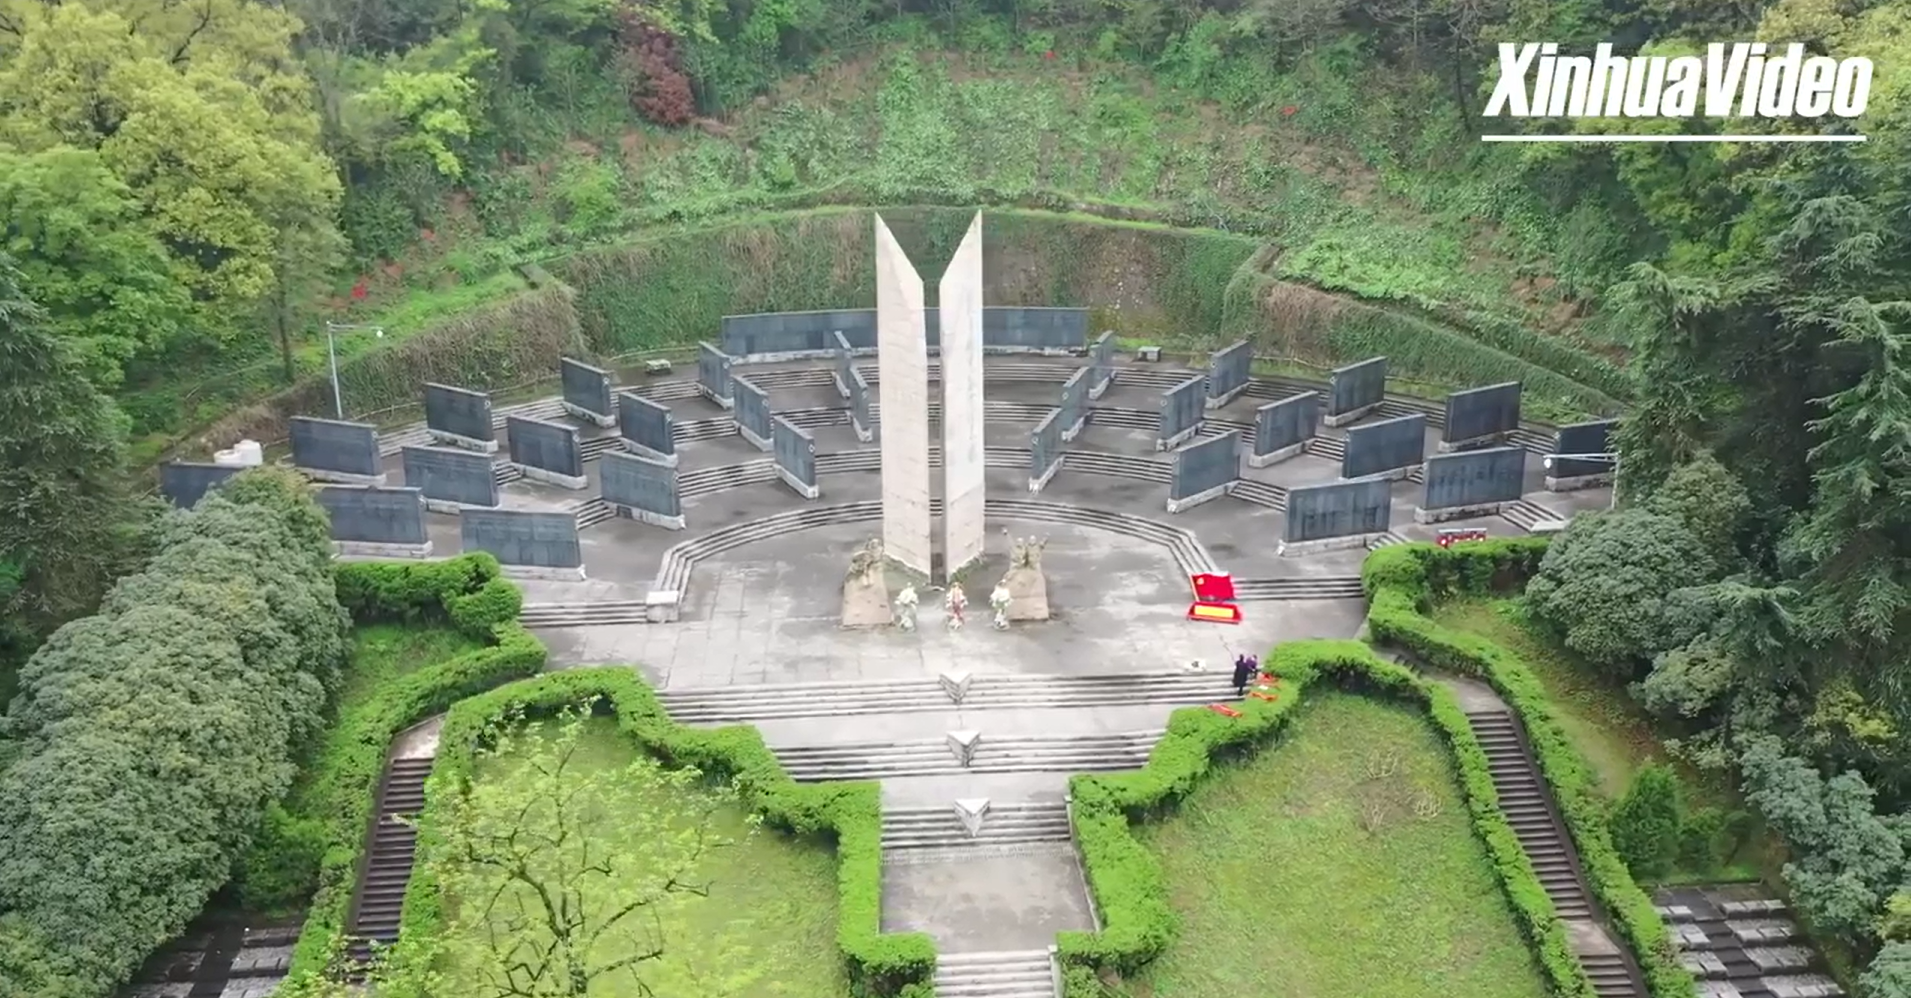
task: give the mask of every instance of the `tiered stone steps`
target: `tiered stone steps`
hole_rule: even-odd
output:
[[[1132,455],[1063,449],[1064,471],[1109,477],[1126,478],[1164,485],[1172,483],[1173,470],[1171,462]]]
[[[389,945],[397,940],[403,897],[411,876],[416,850],[416,830],[394,819],[399,817],[414,818],[424,804],[424,785],[434,761],[429,758],[390,760],[378,791],[375,824],[347,928],[349,958],[361,966],[372,957],[372,944]]]
[[[1845,991],[1821,970],[1824,965],[1781,900],[1750,895],[1761,893],[1760,887],[1740,884],[1719,887],[1679,887],[1662,889],[1654,898],[1661,915],[1665,918],[1684,967],[1700,981],[1701,994],[1773,995],[1794,998],[1843,998]]]
[[[1073,736],[991,736],[984,732],[975,746],[968,765],[963,765],[946,738],[885,742],[852,743],[774,748],[774,752],[794,780],[811,782],[992,773],[1113,771],[1140,768],[1163,731],[1159,730]]]
[[[1467,719],[1484,751],[1500,807],[1537,874],[1543,888],[1562,920],[1586,923],[1585,940],[1576,942],[1577,954],[1599,998],[1646,998],[1645,986],[1627,956],[1613,947],[1592,899],[1575,850],[1554,807],[1547,786],[1515,717],[1505,708],[1467,710]]]
[[[881,846],[886,850],[959,848],[972,845],[995,846],[1071,842],[1071,832],[1066,803],[1055,802],[991,803],[977,833],[972,837],[952,806],[886,807],[883,813]]]
[[[1486,754],[1490,771],[1501,808],[1539,875],[1540,881],[1563,919],[1592,919],[1594,910],[1581,877],[1576,856],[1551,805],[1547,789],[1529,753],[1515,718],[1505,709],[1467,712],[1467,717]]]
[[[1228,494],[1239,500],[1279,511],[1286,511],[1288,494],[1286,489],[1276,485],[1256,480],[1243,478],[1235,480],[1229,487]],[[1069,462],[1069,467],[1073,467],[1072,457]]]
[[[1401,544],[1412,543],[1411,539],[1397,533],[1389,531],[1380,535],[1371,541],[1368,546],[1370,550]]]
[[[934,983],[935,998],[1056,998],[1049,955],[1045,950],[985,953],[939,953]]]
[[[760,540],[817,527],[880,521],[881,501],[870,500],[832,506],[811,506],[718,529],[680,542],[667,551],[650,590],[686,593],[695,563]],[[1167,547],[1184,575],[1220,571],[1208,552],[1190,532],[1158,521],[1132,515],[1032,499],[989,498],[984,511],[989,520],[1010,520],[1071,525],[1105,530]],[[1336,599],[1363,595],[1357,575],[1282,579],[1236,580],[1237,599],[1242,601]],[[627,600],[527,604],[524,609],[525,626],[581,626],[641,622],[637,602]],[[931,515],[940,515],[941,499],[931,499]]]
[[[1143,705],[1198,705],[1230,697],[1233,691],[1223,674],[1185,671],[1077,676],[1047,675],[974,675],[959,704],[937,679],[876,682],[827,682],[660,690],[659,699],[675,721],[691,724],[732,724],[787,717],[847,716],[938,711],[1043,708],[1082,708]]]
[[[1529,500],[1522,499],[1503,506],[1499,514],[1501,518],[1530,533],[1545,533],[1555,531],[1564,527],[1567,520],[1551,510]]]
[[[1254,579],[1238,579],[1234,581],[1236,602],[1324,600],[1360,598],[1365,594],[1359,576],[1295,576],[1289,577]]]

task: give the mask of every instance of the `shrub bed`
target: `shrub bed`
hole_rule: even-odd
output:
[[[1216,760],[1252,752],[1286,729],[1307,685],[1316,681],[1421,705],[1446,739],[1473,826],[1485,846],[1521,932],[1531,942],[1554,993],[1569,998],[1592,998],[1592,988],[1572,950],[1564,928],[1499,805],[1484,753],[1452,692],[1398,665],[1380,660],[1366,645],[1351,641],[1300,641],[1279,645],[1263,667],[1281,678],[1275,700],[1246,699],[1231,718],[1202,707],[1175,711],[1167,732],[1141,771],[1075,777],[1071,782],[1074,827],[1085,873],[1103,919],[1100,933],[1062,933],[1058,939],[1068,998],[1094,998],[1100,973],[1128,975],[1160,956],[1173,941],[1179,925],[1158,859],[1131,833],[1131,822],[1156,816],[1180,802],[1206,775]]]
[[[1665,926],[1648,895],[1637,885],[1612,842],[1593,771],[1559,727],[1542,684],[1516,655],[1483,638],[1445,628],[1423,614],[1432,599],[1502,589],[1531,575],[1547,546],[1544,538],[1518,538],[1465,544],[1443,549],[1431,544],[1398,545],[1377,550],[1363,564],[1364,584],[1370,598],[1369,627],[1375,640],[1405,647],[1433,667],[1480,678],[1491,685],[1521,717],[1534,752],[1580,856],[1589,885],[1638,960],[1654,998],[1690,998],[1695,983],[1679,963]]]
[[[252,866],[274,865],[274,853],[315,841],[322,844],[317,890],[292,960],[291,976],[320,973],[338,952],[365,844],[376,789],[391,742],[401,732],[467,698],[509,681],[537,674],[544,666],[547,650],[517,622],[522,597],[491,555],[477,552],[438,562],[359,562],[338,564],[335,575],[338,600],[358,624],[439,621],[486,643],[486,647],[402,675],[385,684],[365,702],[343,711],[326,733],[300,787],[285,809],[288,818],[271,829],[250,858]]]
[[[18,753],[0,779],[0,992],[10,998],[63,998],[109,994],[156,948],[182,931],[230,875],[268,808],[292,783],[297,755],[320,730],[328,692],[336,687],[347,624],[334,598],[331,545],[324,517],[301,478],[276,468],[242,473],[190,510],[171,514],[158,526],[157,552],[142,572],[119,580],[95,615],[70,622],[56,631],[19,672],[19,690],[3,723]]]
[[[790,834],[834,840],[838,865],[838,945],[857,995],[929,998],[936,957],[931,939],[924,933],[884,934],[881,929],[881,811],[879,785],[874,782],[800,784],[791,779],[753,726],[696,729],[674,723],[634,668],[602,667],[545,674],[463,700],[451,708],[442,731],[438,758],[426,789],[426,819],[420,822],[426,836],[431,835],[430,811],[447,792],[469,780],[483,731],[497,718],[519,711],[534,718],[593,700],[613,713],[620,730],[669,766],[692,766],[712,776],[736,781],[743,802],[768,825]],[[408,884],[400,938],[430,939],[443,929],[442,894],[427,875],[418,875]],[[402,948],[393,959],[404,961]]]

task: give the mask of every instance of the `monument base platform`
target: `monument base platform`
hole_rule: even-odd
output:
[[[779,466],[776,470],[777,476],[782,483],[803,498],[809,500],[817,499],[820,495],[820,486],[816,484],[805,484],[800,478]]]
[[[565,581],[582,581],[586,580],[585,569],[582,565],[565,568],[541,566],[501,565],[501,574],[506,578],[526,580]]]
[[[1039,475],[1031,475],[1028,484],[1029,493],[1039,493],[1056,475],[1062,467],[1065,461],[1065,456],[1056,459],[1047,470]]]
[[[572,476],[521,464],[515,464],[526,479],[552,485],[571,490],[582,490],[588,487],[588,478],[584,476]]]
[[[887,626],[895,622],[886,583],[868,584],[856,579],[844,582],[842,590],[842,611],[841,626],[847,628],[859,628]]]
[[[1009,592],[1011,598],[1005,615],[1009,621],[1044,621],[1050,619],[1051,612],[1047,596],[1045,576],[1039,568],[1012,568],[1004,576],[1001,583]]]
[[[1504,432],[1458,441],[1443,441],[1436,445],[1436,452],[1444,454],[1476,450],[1505,445],[1511,438],[1511,432]]]
[[[734,401],[733,397],[719,396],[707,386],[699,383],[697,389],[700,396],[727,411],[734,409]]]
[[[1170,451],[1196,436],[1201,428],[1198,422],[1196,425],[1187,429],[1168,438],[1158,438],[1155,445],[1156,452]]]
[[[477,510],[484,511],[501,509],[501,505],[489,505],[467,504],[449,500],[425,498],[423,504],[428,512],[452,515],[456,515],[465,510]]]
[[[674,452],[667,453],[656,450],[626,438],[621,438],[623,449],[627,452],[662,464],[673,469],[679,466],[679,455]]]
[[[1290,459],[1305,454],[1308,448],[1308,441],[1304,441],[1300,443],[1277,449],[1264,454],[1249,454],[1246,459],[1249,467],[1254,468],[1264,468]]]
[[[675,591],[651,591],[646,596],[646,621],[650,623],[670,623],[678,620],[682,593]]]
[[[432,543],[428,541],[421,544],[399,544],[340,541],[334,543],[335,554],[342,557],[389,559],[425,559],[431,556],[433,549]]]
[[[388,480],[388,475],[382,473],[374,475],[365,475],[318,469],[313,469],[294,466],[297,471],[314,480],[328,483],[372,487],[384,487]]]
[[[1569,492],[1613,485],[1615,476],[1611,471],[1592,475],[1563,477],[1553,477],[1549,476],[1544,479],[1544,488],[1551,492]]]
[[[771,439],[756,434],[739,423],[737,427],[739,436],[760,450],[770,453],[773,449],[773,443]]]
[[[616,427],[618,422],[616,415],[605,415],[594,412],[568,402],[561,402],[562,409],[573,418],[605,428]]]
[[[1338,481],[1343,482],[1376,479],[1382,479],[1392,481],[1401,481],[1409,479],[1416,468],[1422,467],[1419,464],[1380,472],[1358,478],[1339,478]]]
[[[1377,402],[1370,405],[1364,406],[1338,414],[1331,413],[1323,415],[1322,424],[1328,427],[1341,427],[1355,422],[1379,409],[1381,404]]]
[[[499,449],[499,443],[493,439],[478,439],[438,430],[428,430],[428,438],[434,444],[488,454],[496,454]]]
[[[1277,548],[1277,555],[1284,557],[1299,557],[1335,551],[1366,548],[1380,534],[1357,534],[1338,537],[1296,542],[1281,541]]]
[[[1180,513],[1228,494],[1231,482],[1195,494],[1181,499],[1169,498],[1166,503],[1166,511],[1171,514]]]
[[[685,518],[680,514],[672,516],[634,507],[610,503],[613,514],[617,517],[672,530],[685,530]]]
[[[1210,411],[1224,407],[1234,401],[1244,393],[1248,385],[1244,384],[1220,396],[1205,398],[1204,407]]]
[[[1429,510],[1421,507],[1414,507],[1414,521],[1419,524],[1429,524],[1476,518],[1498,516],[1506,506],[1512,505],[1512,501],[1507,501]]]

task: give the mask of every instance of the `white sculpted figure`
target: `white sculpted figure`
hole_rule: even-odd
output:
[[[960,584],[952,584],[949,588],[945,601],[946,619],[947,629],[952,632],[960,629],[964,624],[963,613],[967,605],[967,600]]]
[[[990,595],[989,603],[994,615],[992,623],[995,630],[1005,630],[1009,627],[1008,614],[1009,606],[1012,598],[1009,591],[1005,585],[998,583]]]
[[[907,585],[898,595],[895,600],[896,622],[903,631],[912,631],[916,628],[919,597],[913,585]]]

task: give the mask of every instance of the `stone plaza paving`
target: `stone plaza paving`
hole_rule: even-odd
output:
[[[627,664],[641,669],[679,720],[699,724],[755,723],[797,779],[879,779],[884,793],[884,928],[931,933],[943,958],[938,991],[967,998],[1052,998],[1048,951],[1058,931],[1096,929],[1096,917],[1070,836],[1065,795],[1071,774],[1139,766],[1175,708],[1228,699],[1228,669],[1236,654],[1262,654],[1277,641],[1357,635],[1366,614],[1356,580],[1365,549],[1284,558],[1275,553],[1284,514],[1268,502],[1229,495],[1176,515],[1165,511],[1167,486],[1145,469],[1160,458],[1145,419],[1158,406],[1161,367],[1126,364],[1069,450],[1102,457],[1065,465],[1037,497],[1029,495],[1027,466],[992,458],[1029,445],[1028,412],[1053,403],[1055,384],[1008,378],[985,386],[983,484],[992,509],[1088,509],[1094,516],[1037,520],[988,516],[965,628],[945,629],[939,591],[925,591],[917,630],[841,628],[843,574],[855,549],[885,529],[879,517],[782,530],[694,561],[675,621],[648,623],[640,608],[672,546],[769,516],[883,500],[878,442],[861,442],[847,423],[815,421],[821,496],[809,501],[755,470],[766,456],[731,433],[699,431],[679,447],[685,531],[591,515],[589,495],[518,478],[503,486],[507,508],[579,511],[586,581],[525,580],[526,620],[550,649],[550,669]],[[985,595],[1007,565],[1010,536],[1047,538],[1042,562],[1053,619],[990,629]],[[1244,602],[1240,626],[1186,620],[1189,558],[1269,586]],[[1608,504],[1609,492],[1546,493],[1534,459],[1521,512],[1444,524],[1506,535]],[[1342,429],[1327,429],[1319,450],[1242,475],[1272,491],[1335,480]],[[680,431],[728,418],[719,406],[673,387],[674,374],[627,387],[668,402]],[[1434,539],[1435,529],[1412,521],[1421,485],[1403,480],[1393,486],[1395,528],[1382,542]],[[830,388],[770,389],[776,413],[840,409],[843,400]],[[435,558],[460,552],[457,516],[429,515]],[[1208,414],[1210,421],[1250,422],[1265,398],[1246,396]],[[1165,525],[1183,539],[1178,550],[1132,528],[1131,520]],[[224,998],[255,995],[260,978],[233,979]],[[395,446],[386,439],[392,481],[403,481]],[[750,367],[764,372],[814,369],[801,363]],[[616,433],[580,423],[588,441]],[[136,993],[170,996],[156,981]],[[991,359],[984,375],[1017,363]]]

